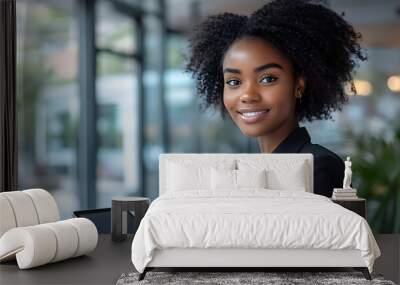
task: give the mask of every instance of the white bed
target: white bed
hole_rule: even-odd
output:
[[[346,267],[351,267],[361,270],[366,278],[370,280],[374,260],[380,256],[380,251],[365,219],[333,202],[328,198],[313,194],[313,159],[311,154],[161,154],[159,164],[160,177],[159,186],[160,197],[154,200],[141,222],[132,244],[132,261],[135,267],[141,273],[139,280],[143,279],[146,272],[156,267]],[[266,169],[266,184],[264,188],[259,187],[261,171]],[[229,177],[224,174],[235,173],[234,190],[229,184]],[[208,169],[211,165],[215,171],[210,177]],[[193,167],[198,167],[197,172],[190,172]],[[254,174],[256,178],[246,179]]]

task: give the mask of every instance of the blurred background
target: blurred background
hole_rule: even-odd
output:
[[[259,153],[257,140],[244,137],[228,118],[224,121],[218,113],[200,111],[193,81],[183,70],[187,53],[187,39],[193,26],[209,15],[225,11],[242,14],[249,14],[267,2],[258,0],[56,0],[17,0],[17,100],[19,139],[19,189],[42,187],[53,194],[59,206],[63,218],[69,218],[76,209],[110,207],[112,196],[140,195],[155,199],[158,195],[158,154],[166,152],[216,153]],[[351,155],[353,162],[353,186],[358,189],[360,196],[368,199],[368,220],[375,233],[400,233],[400,4],[398,0],[330,0],[325,4],[339,13],[345,12],[345,17],[363,36],[362,45],[369,57],[368,61],[361,63],[354,76],[358,96],[351,96],[348,104],[330,120],[301,124],[307,127],[314,142],[325,146],[344,158]]]

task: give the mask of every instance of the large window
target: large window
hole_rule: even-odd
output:
[[[43,188],[51,192],[58,203],[62,217],[71,217],[72,210],[80,207],[77,190],[77,139],[79,115],[78,74],[78,34],[75,10],[75,1],[54,0],[50,1],[38,1],[18,0],[17,8],[17,94],[19,153],[19,189],[38,188]]]
[[[110,207],[112,196],[125,196],[134,194],[139,191],[139,142],[138,115],[139,78],[140,66],[136,57],[139,51],[138,38],[138,22],[121,7],[110,1],[97,1],[96,10],[96,60],[97,64],[96,79],[97,125],[98,140],[97,157],[97,207]]]
[[[158,160],[159,154],[164,152],[168,149],[165,144],[168,139],[167,134],[164,129],[167,125],[166,123],[167,113],[163,106],[163,79],[164,57],[163,51],[165,43],[165,32],[162,23],[162,18],[156,15],[147,15],[144,19],[144,30],[145,36],[144,48],[145,52],[144,57],[144,98],[145,102],[144,107],[144,147],[143,149],[145,185],[146,185],[145,194],[148,198],[155,199],[158,195]],[[156,1],[146,1],[148,4],[158,2]],[[159,11],[155,8],[154,12]]]
[[[85,19],[90,17],[78,10],[83,7],[80,2],[71,0],[34,1],[22,0],[17,2],[17,75],[19,147],[19,189],[40,187],[50,191],[55,198],[63,218],[69,218],[74,210],[87,208],[89,204],[99,207],[110,207],[112,196],[133,195],[143,191],[140,187],[140,164],[139,143],[141,134],[139,124],[141,118],[139,100],[141,85],[141,46],[139,41],[141,17],[138,3],[119,1],[98,0],[93,2],[95,19],[91,24]],[[96,150],[97,164],[91,165],[92,161],[82,161],[88,158],[78,156],[78,150],[82,147],[79,135],[85,118],[80,118],[81,98],[89,95],[80,91],[79,85],[83,77],[80,71],[79,53],[92,50],[95,58],[95,101],[87,100],[88,104],[97,103],[95,124],[88,127],[96,130],[97,144],[89,147]],[[78,169],[79,163],[85,163],[96,169],[95,195],[89,194],[88,201],[80,199],[89,193],[79,178],[82,174]],[[84,22],[94,26],[96,43],[86,51],[79,50],[83,40],[80,36],[82,19],[79,17],[85,17]]]

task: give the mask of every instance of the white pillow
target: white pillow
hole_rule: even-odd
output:
[[[169,184],[168,188],[173,191],[179,191],[199,189],[205,189],[210,188],[209,179],[207,179],[209,168],[207,167],[184,166],[184,165],[174,163],[170,163],[168,171],[169,172],[168,179]]]
[[[236,170],[228,170],[211,168],[211,189],[214,190],[218,190],[223,189],[228,190],[232,190],[236,189]]]
[[[266,169],[260,170],[227,170],[211,168],[211,180],[212,184],[211,186],[212,190],[237,190],[243,188],[266,188],[267,184]]]
[[[273,190],[307,191],[309,182],[308,183],[307,166],[306,161],[302,160],[301,161],[291,160],[271,160],[273,159],[267,160],[238,160],[238,168],[241,170],[249,170],[266,169],[267,179],[267,188]]]
[[[267,188],[267,171],[264,169],[260,170],[236,170],[237,182],[237,188]]]
[[[212,164],[196,163],[191,163],[190,161],[180,162],[182,161],[172,162],[168,162],[167,167],[167,191],[204,190],[211,190],[211,168],[230,170],[228,169],[234,169],[236,163],[233,159],[232,161],[216,161]]]
[[[296,164],[289,170],[285,171],[281,171],[276,169],[268,171],[267,175],[268,183],[268,189],[280,190],[301,191],[306,192],[307,186],[307,182],[305,172],[304,162],[302,163]]]

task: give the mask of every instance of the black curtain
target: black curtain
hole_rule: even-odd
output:
[[[2,0],[0,3],[0,127],[0,192],[7,191],[13,191],[17,190],[17,169],[18,165],[17,150],[17,133],[16,110],[16,5],[15,0]]]

